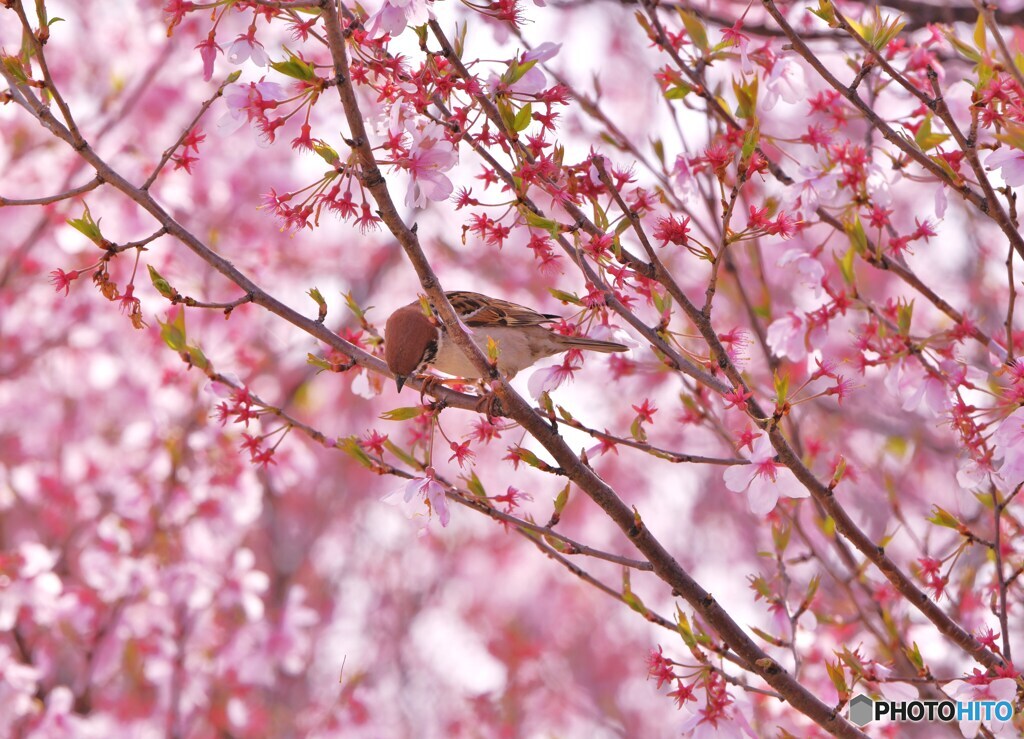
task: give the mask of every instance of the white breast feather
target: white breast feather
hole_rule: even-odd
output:
[[[569,347],[562,346],[557,337],[541,326],[511,328],[503,326],[493,326],[488,328],[474,327],[471,337],[486,355],[488,337],[493,338],[499,348],[498,369],[504,375],[513,376],[539,359],[564,351]],[[434,368],[443,373],[467,379],[476,379],[481,376],[471,362],[445,333],[440,338],[437,355],[433,363]]]

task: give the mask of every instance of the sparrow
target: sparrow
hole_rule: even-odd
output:
[[[550,330],[546,325],[562,318],[557,315],[539,313],[529,308],[510,302],[467,291],[450,291],[446,296],[462,322],[469,330],[470,338],[486,353],[489,337],[498,347],[497,369],[509,379],[544,358],[574,349],[607,353],[627,351],[628,347],[622,344],[575,336],[566,336]],[[463,379],[479,379],[481,375],[472,362],[447,334],[435,312],[433,318],[426,315],[420,302],[414,302],[396,310],[386,321],[384,353],[387,366],[394,375],[399,392],[410,376],[422,373],[429,368]]]

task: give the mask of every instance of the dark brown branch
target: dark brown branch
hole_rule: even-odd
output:
[[[376,166],[356,97],[349,78],[348,55],[337,8],[330,2],[325,10],[328,40],[335,66],[337,85],[356,150],[362,164],[365,183],[377,203],[379,214],[406,252],[450,336],[485,378],[489,379],[502,405],[516,421],[550,453],[569,479],[588,495],[622,530],[653,566],[655,573],[691,604],[733,650],[761,677],[795,707],[830,732],[839,736],[860,737],[864,735],[811,693],[757,645],[714,598],[690,577],[646,527],[638,515],[592,470],[581,462],[564,441],[497,373],[480,350],[464,332],[419,244],[415,233],[405,225],[392,202],[387,187]]]

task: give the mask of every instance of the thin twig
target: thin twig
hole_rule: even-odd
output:
[[[25,199],[18,199],[8,198],[0,196],[0,208],[11,206],[23,206],[42,205],[49,204],[72,198],[91,191],[100,186],[103,182],[101,178],[97,176],[84,185],[54,195],[41,197]]]

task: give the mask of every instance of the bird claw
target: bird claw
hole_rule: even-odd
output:
[[[422,383],[420,389],[420,402],[422,406],[427,404],[424,396],[428,394],[436,396],[438,386],[444,387],[444,379],[433,375],[424,375],[421,377]],[[434,405],[440,403],[443,408],[444,402],[439,397]]]
[[[492,391],[482,390],[482,393],[474,408],[475,412],[484,414],[490,419],[501,415],[501,410],[500,401]]]

